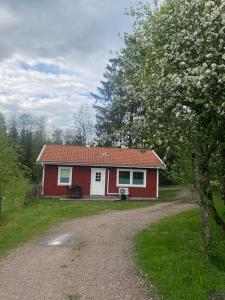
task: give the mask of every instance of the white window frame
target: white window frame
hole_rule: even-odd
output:
[[[117,169],[117,175],[116,186],[119,187],[133,187],[142,188],[146,188],[146,172],[147,174],[146,170],[142,169]],[[130,172],[130,184],[120,184],[119,181],[119,172],[121,171],[125,171]],[[133,179],[133,173],[136,172],[142,172],[144,175],[144,183],[141,185],[134,184],[132,183]]]
[[[72,182],[72,169],[74,168],[70,167],[64,167],[60,166],[62,167],[58,167],[58,178],[57,185],[60,186],[71,186]],[[66,170],[64,169],[69,170],[70,170],[69,181],[69,183],[62,183],[60,182],[61,176],[61,170]]]

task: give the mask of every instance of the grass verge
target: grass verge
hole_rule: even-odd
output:
[[[177,195],[177,194],[179,190],[178,188],[176,189],[166,188],[168,189],[160,189],[159,192],[159,198],[164,201],[170,201],[174,200]]]
[[[146,201],[129,201],[107,202],[85,201],[67,202],[50,199],[41,199],[24,208],[19,209],[8,214],[4,218],[0,220],[0,258],[6,255],[11,250],[26,242],[36,235],[40,234],[53,225],[59,222],[74,218],[76,218],[94,214],[110,210],[124,210],[134,208],[139,208],[152,205],[154,204],[154,202]]]
[[[213,237],[212,256],[211,261],[206,261],[203,255],[203,246],[201,236],[201,228],[199,212],[196,208],[194,210],[172,217],[165,219],[160,222],[141,232],[137,237],[137,259],[140,267],[154,286],[157,294],[161,295],[165,300],[188,300],[225,299],[225,235],[215,225],[213,228]],[[225,208],[221,204],[218,193],[215,193],[215,199],[216,203],[220,210],[221,214],[225,217]]]

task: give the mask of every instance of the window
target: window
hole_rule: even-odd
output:
[[[119,171],[119,184],[128,184],[129,186],[130,182],[130,171]]]
[[[146,170],[136,170],[130,169],[132,170],[117,169],[117,186],[122,186],[141,187],[146,187]]]
[[[133,172],[133,176],[132,180],[133,179],[132,183],[135,185],[144,185],[144,172]]]
[[[101,182],[101,172],[96,172],[95,181],[97,182]]]
[[[71,185],[72,181],[72,168],[64,167],[59,167],[58,170],[58,185]]]

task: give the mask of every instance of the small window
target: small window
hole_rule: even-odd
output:
[[[136,169],[117,169],[117,186],[120,187],[125,187],[123,186],[132,187],[146,187],[146,170]]]
[[[97,182],[101,182],[101,172],[96,172],[95,181]]]
[[[130,182],[130,171],[119,171],[119,184],[128,184],[129,186]]]
[[[58,173],[58,185],[71,185],[72,177],[72,168],[59,168]]]
[[[144,185],[144,172],[133,172],[133,185]]]

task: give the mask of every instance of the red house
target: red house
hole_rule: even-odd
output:
[[[45,145],[38,157],[37,162],[43,165],[43,176],[42,180],[43,188],[43,194],[46,196],[64,196],[68,195],[68,190],[70,186],[78,186],[81,188],[83,197],[99,196],[119,196],[119,192],[129,194],[129,198],[158,198],[159,171],[164,165],[162,161],[154,151],[150,150],[144,152],[137,149],[109,148],[99,147],[87,147],[59,145]]]

